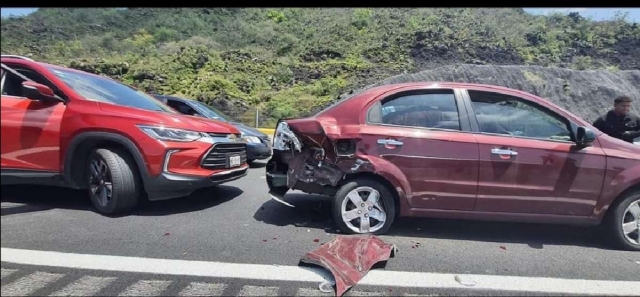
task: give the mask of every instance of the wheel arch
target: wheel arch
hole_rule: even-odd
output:
[[[144,188],[148,177],[148,172],[144,158],[138,147],[128,137],[112,132],[93,131],[89,132],[82,132],[72,138],[65,153],[63,175],[66,181],[74,188],[85,188],[86,185],[82,178],[86,169],[84,165],[87,157],[92,150],[99,147],[118,147],[128,152],[133,159],[142,178]]]
[[[607,207],[604,213],[601,217],[599,223],[600,223],[604,222],[609,215],[615,210],[615,206],[622,201],[625,197],[631,193],[638,192],[640,192],[640,182],[630,186],[630,187],[624,190],[614,199],[612,201]]]

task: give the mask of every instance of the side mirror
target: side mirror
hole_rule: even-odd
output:
[[[45,85],[29,81],[24,81],[22,84],[22,91],[24,96],[32,100],[35,100],[47,102],[61,102],[62,100],[57,97],[54,93],[52,89]]]
[[[577,128],[576,143],[580,146],[585,147],[591,145],[596,138],[596,134],[590,129],[581,126]]]

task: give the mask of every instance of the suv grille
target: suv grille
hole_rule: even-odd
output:
[[[212,133],[206,133],[211,137],[220,137],[225,138],[231,135],[231,134]],[[235,134],[236,137],[239,138],[242,136],[239,134]]]
[[[241,163],[245,163],[247,160],[246,148],[246,144],[242,143],[217,143],[207,154],[203,159],[201,166],[206,169],[223,169],[230,168],[228,165],[228,156],[233,155],[240,155]]]

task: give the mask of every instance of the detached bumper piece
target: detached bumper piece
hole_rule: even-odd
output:
[[[373,266],[380,262],[386,261],[391,257],[395,256],[396,248],[395,246],[384,242],[377,237],[372,235],[356,236],[346,236],[340,235],[317,249],[306,254],[299,260],[303,263],[318,265],[330,271],[335,278],[336,290],[336,296],[341,296],[348,290],[364,277]]]

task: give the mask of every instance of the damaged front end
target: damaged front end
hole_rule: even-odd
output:
[[[311,193],[326,195],[335,195],[340,186],[340,182],[349,174],[370,170],[368,162],[356,154],[358,140],[357,133],[346,133],[334,124],[321,122],[314,118],[309,119],[279,120],[274,136],[273,155],[266,165],[266,177],[271,196],[280,201],[290,189]]]

